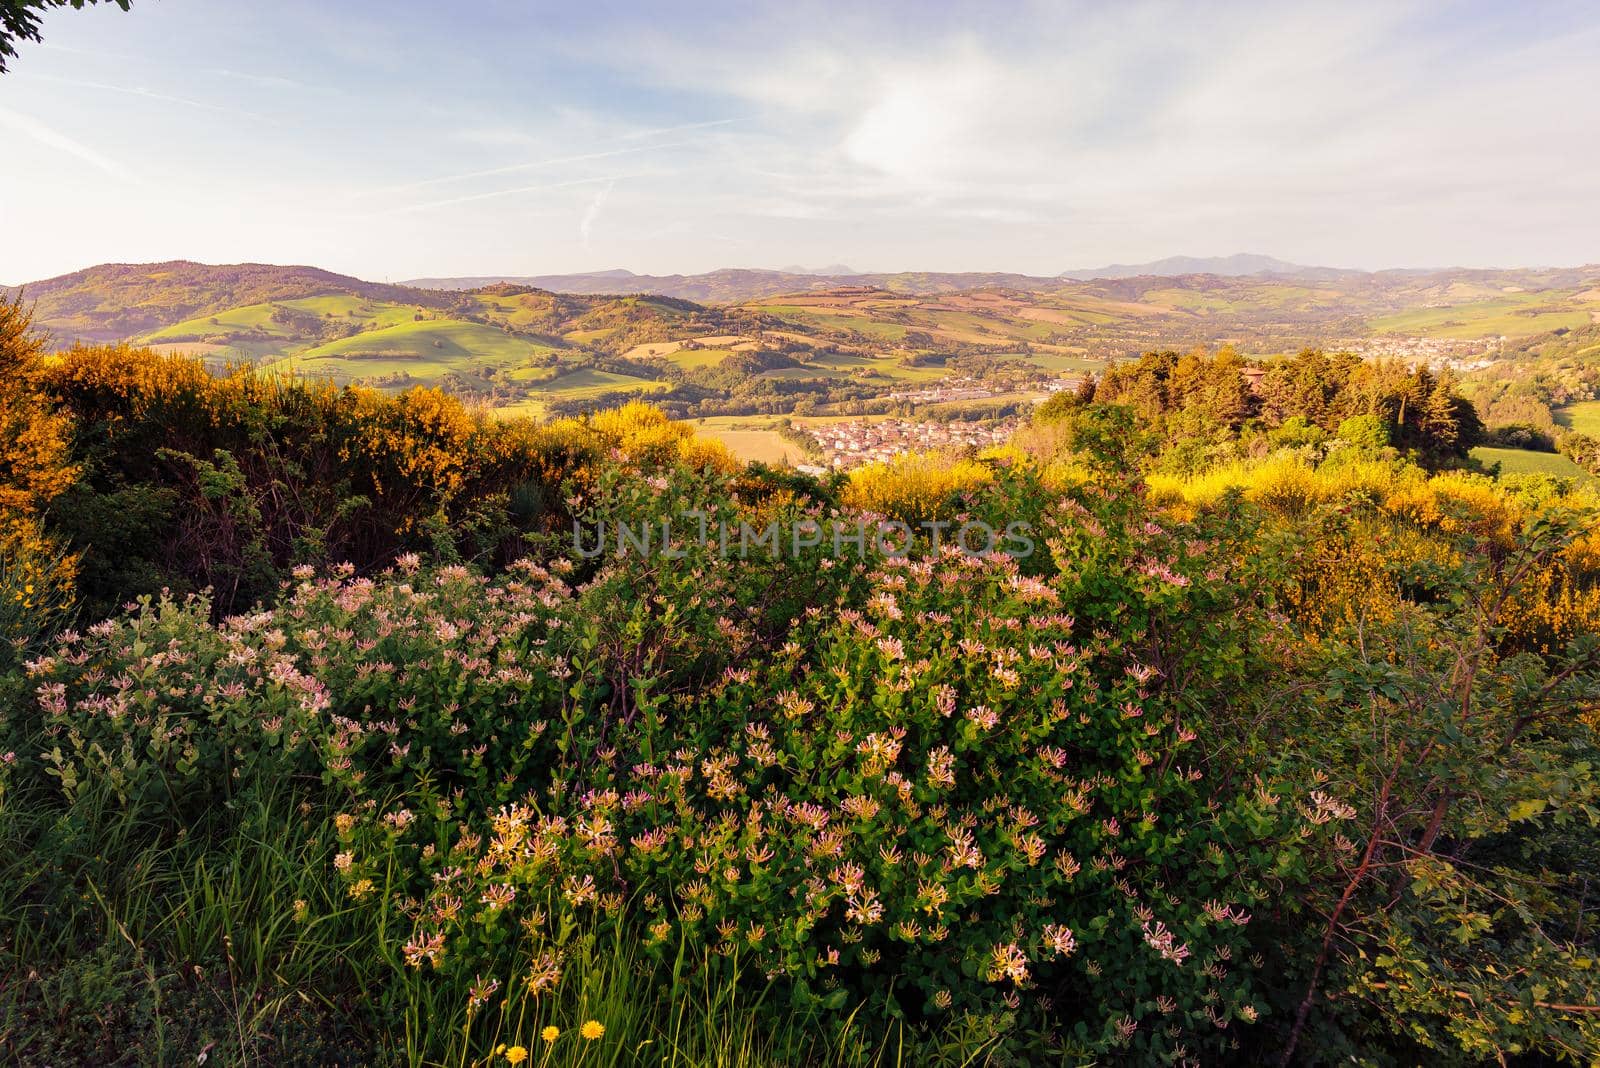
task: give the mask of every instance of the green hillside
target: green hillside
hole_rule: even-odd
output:
[[[103,264],[73,273],[0,290],[0,295],[20,294],[32,307],[35,323],[47,329],[58,342],[67,343],[75,340],[116,341],[131,339],[181,323],[243,307],[319,296],[340,295],[397,303],[445,307],[456,295],[370,282],[312,267],[257,264],[207,265],[183,260],[154,264]]]
[[[1600,302],[1576,292],[1538,291],[1503,294],[1492,299],[1435,307],[1425,307],[1373,319],[1370,325],[1374,332],[1450,338],[1523,337],[1564,328],[1573,329],[1589,324],[1594,313],[1600,312]]]
[[[345,337],[365,330],[384,329],[412,321],[423,311],[418,307],[338,294],[248,305],[182,321],[141,337],[140,342],[155,344],[175,344],[190,342],[224,346],[249,359],[260,361],[297,352],[325,338]]]
[[[989,399],[1040,394],[1055,379],[1093,371],[1150,350],[1233,347],[1248,357],[1292,353],[1308,347],[1349,347],[1367,356],[1460,364],[1496,359],[1480,376],[1510,372],[1557,351],[1580,364],[1592,353],[1600,306],[1600,270],[1343,273],[1333,277],[1136,276],[1081,281],[1010,276],[894,276],[893,285],[812,278],[804,288],[740,303],[708,305],[657,293],[555,293],[514,283],[448,290],[380,285],[312,268],[244,264],[216,267],[184,263],[103,266],[26,286],[38,324],[56,340],[127,340],[206,358],[214,366],[240,362],[386,389],[435,384],[495,406],[523,405],[566,415],[650,391],[676,416],[788,413],[846,404],[851,411],[880,410],[897,390],[940,383],[987,389]],[[1534,385],[1533,421],[1549,424],[1548,408],[1592,393],[1583,366]],[[1524,420],[1521,407],[1502,401],[1493,414],[1500,423]]]
[[[1566,429],[1594,436],[1600,437],[1600,401],[1586,401],[1565,406],[1554,410],[1553,415],[1558,425]]]
[[[404,322],[331,341],[268,365],[268,369],[329,377],[340,383],[403,376],[413,384],[435,384],[450,373],[485,382],[496,374],[519,366],[532,356],[554,350],[549,346],[514,337],[497,328],[479,323],[446,319]]]
[[[1479,447],[1472,450],[1472,458],[1486,465],[1500,464],[1501,475],[1541,474],[1588,480],[1591,476],[1565,455],[1513,448]]]

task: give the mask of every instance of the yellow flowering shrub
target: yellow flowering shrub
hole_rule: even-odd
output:
[[[1509,544],[1523,515],[1523,510],[1488,477],[1461,472],[1446,472],[1432,477],[1426,483],[1403,486],[1392,493],[1384,503],[1385,509],[1418,525],[1450,534],[1470,534],[1491,539],[1502,544]]]
[[[1393,465],[1378,460],[1316,465],[1299,455],[1275,456],[1263,461],[1240,461],[1222,465],[1194,476],[1153,473],[1146,479],[1153,499],[1163,503],[1210,504],[1232,490],[1241,492],[1245,498],[1285,513],[1295,514],[1317,504],[1334,502],[1356,494],[1382,500],[1398,487],[1423,477],[1415,467],[1397,471]]]
[[[697,436],[689,424],[673,420],[658,408],[641,401],[632,401],[618,408],[602,411],[582,419],[560,421],[552,426],[557,433],[586,432],[608,450],[614,450],[634,462],[645,465],[662,465],[681,462],[695,468],[710,467],[720,472],[731,473],[743,466],[720,441]]]
[[[994,481],[990,467],[975,460],[955,459],[935,453],[905,453],[885,462],[867,464],[852,471],[844,491],[844,502],[850,507],[893,517],[907,522],[947,517],[957,510],[955,503],[958,495],[980,489]]]
[[[1313,633],[1325,633],[1337,627],[1393,623],[1409,600],[1402,575],[1425,563],[1451,569],[1461,566],[1461,554],[1421,532],[1380,518],[1353,523],[1342,537],[1321,539],[1313,552],[1303,553],[1287,587],[1286,598],[1294,619]]]
[[[41,345],[31,330],[30,317],[18,299],[0,301],[0,642],[0,663],[4,662],[14,648],[39,636],[72,599],[76,560],[45,533],[40,520],[49,506],[76,481],[79,471],[71,456],[71,422],[51,411],[36,385]]]

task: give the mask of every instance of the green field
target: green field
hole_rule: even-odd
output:
[[[1586,479],[1591,477],[1567,457],[1562,454],[1510,448],[1478,447],[1471,451],[1472,458],[1486,465],[1500,464],[1501,475],[1537,474]]]
[[[433,382],[452,372],[473,377],[481,376],[485,370],[512,368],[537,353],[552,351],[549,347],[511,336],[491,326],[458,320],[425,320],[369,331],[319,346],[269,365],[269,369],[328,376],[340,383],[403,372],[418,382]]]
[[[612,392],[642,390],[649,392],[660,392],[671,388],[670,383],[590,368],[585,368],[558,376],[536,392],[536,396],[544,396],[550,399],[593,399]]]
[[[900,324],[877,321],[866,316],[811,306],[784,304],[760,304],[752,306],[755,310],[783,317],[792,321],[809,325],[820,329],[852,331],[867,336],[894,341],[902,340],[909,328]]]
[[[1506,293],[1496,298],[1449,306],[1419,308],[1371,319],[1368,324],[1374,332],[1461,339],[1503,336],[1526,336],[1562,328],[1574,329],[1591,323],[1595,305],[1574,298],[1576,293],[1557,291]]]
[[[295,326],[293,319],[307,317],[332,322],[384,327],[395,325],[412,318],[416,310],[406,306],[342,295],[330,295],[248,305],[227,310],[212,316],[189,319],[149,334],[143,340],[154,342],[211,335],[251,332],[286,338],[299,337],[302,331]]]
[[[805,455],[798,446],[784,439],[777,429],[778,421],[775,417],[753,416],[710,416],[689,421],[697,434],[718,439],[737,457],[746,462],[759,462],[777,466],[794,465],[805,461]]]
[[[1600,401],[1589,401],[1576,403],[1555,409],[1552,414],[1559,425],[1567,429],[1595,436],[1600,438]]]
[[[691,370],[715,366],[733,353],[733,349],[717,347],[710,348],[681,349],[655,357],[686,370]]]
[[[1105,360],[1094,360],[1074,356],[1043,353],[1031,353],[1017,357],[1025,362],[1057,375],[1101,371],[1112,364]]]

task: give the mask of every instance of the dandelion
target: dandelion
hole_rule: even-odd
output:
[[[554,1025],[548,1025],[541,1030],[541,1037],[544,1042],[551,1043],[555,1042],[559,1037],[561,1033],[560,1028]]]
[[[507,1063],[514,1066],[523,1063],[528,1057],[528,1050],[524,1047],[520,1045],[515,1045],[508,1048],[504,1051],[504,1056]]]
[[[581,1026],[580,1031],[581,1036],[586,1040],[592,1041],[600,1039],[604,1034],[606,1029],[600,1022],[591,1019],[587,1021]]]

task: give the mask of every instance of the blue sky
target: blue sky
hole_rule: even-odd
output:
[[[25,44],[0,86],[0,282],[22,282],[109,260],[310,263],[371,278],[628,269],[662,274],[735,266],[849,264],[861,270],[1014,270],[1041,274],[1104,263],[1249,251],[1338,266],[1573,264],[1600,260],[1600,9],[1592,5],[1237,5],[953,3],[609,3],[136,0],[130,14],[111,7],[46,15],[43,45]]]

